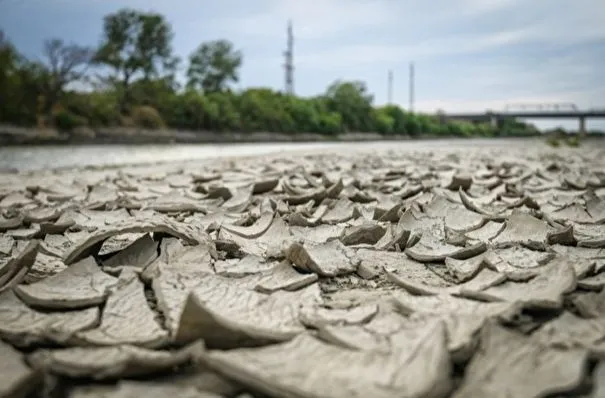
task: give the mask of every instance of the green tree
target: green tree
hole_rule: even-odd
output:
[[[127,105],[130,98],[130,90],[132,82],[139,76],[146,80],[162,76],[162,73],[173,74],[178,62],[177,58],[173,56],[172,42],[173,36],[172,28],[161,14],[143,12],[126,8],[104,17],[102,42],[95,56],[96,63],[109,67],[114,71],[107,79],[109,83],[118,87],[121,94],[120,104],[122,109]]]
[[[189,62],[189,66],[187,70],[187,87],[193,89],[200,89],[207,93],[223,91],[230,82],[237,82],[239,79],[239,69],[242,65],[243,57],[240,51],[235,51],[232,43],[226,40],[217,40],[203,43],[190,55]]]
[[[345,128],[349,131],[366,132],[372,130],[372,108],[373,96],[369,94],[366,84],[360,81],[342,82],[344,81],[336,81],[329,86],[325,94],[327,107],[329,111],[339,113]]]

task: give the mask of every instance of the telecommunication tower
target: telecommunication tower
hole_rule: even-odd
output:
[[[293,53],[294,38],[293,35],[292,22],[288,20],[287,35],[287,48],[284,53],[285,59],[284,70],[285,68],[285,90],[287,94],[294,95],[294,76]]]

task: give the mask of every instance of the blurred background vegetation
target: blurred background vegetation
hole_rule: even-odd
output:
[[[361,133],[368,132],[389,135],[452,137],[529,135],[538,133],[534,126],[516,121],[506,121],[495,128],[488,124],[445,120],[439,115],[412,113],[394,105],[376,107],[365,83],[360,81],[334,81],[322,95],[306,98],[289,95],[266,88],[251,88],[235,92],[231,87],[237,82],[244,55],[228,40],[202,42],[185,61],[175,56],[172,49],[173,29],[161,14],[124,9],[105,17],[99,48],[92,48],[52,38],[43,43],[43,60],[26,59],[0,31],[0,123],[11,125],[74,132],[83,136],[93,135],[96,128],[126,127],[199,131],[318,133],[332,136],[350,132]],[[182,85],[177,77],[177,71],[185,71],[186,81]]]

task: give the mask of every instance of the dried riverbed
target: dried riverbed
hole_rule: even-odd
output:
[[[605,152],[598,150],[508,150],[483,148],[471,151],[398,152],[385,150],[335,154],[299,155],[215,160],[208,162],[76,171],[65,170],[0,175],[0,397],[318,397],[604,397],[605,393]]]

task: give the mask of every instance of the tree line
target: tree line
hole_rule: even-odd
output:
[[[0,123],[22,126],[52,127],[65,131],[73,131],[77,128],[111,127],[115,126],[154,129],[166,128],[199,131],[269,132],[292,133],[317,133],[333,135],[349,132],[376,132],[387,135],[480,136],[527,134],[536,132],[534,126],[510,120],[495,127],[488,124],[445,120],[437,115],[411,113],[395,105],[373,106],[373,97],[364,82],[335,80],[322,94],[312,97],[298,97],[267,88],[250,88],[236,92],[231,86],[239,80],[239,71],[243,63],[243,54],[229,41],[223,39],[203,42],[184,60],[175,55],[172,44],[174,34],[171,24],[160,14],[125,8],[104,17],[100,44],[94,48],[51,38],[43,43],[42,60],[32,60],[23,55],[0,30]],[[185,65],[186,84],[180,84],[177,73]]]

